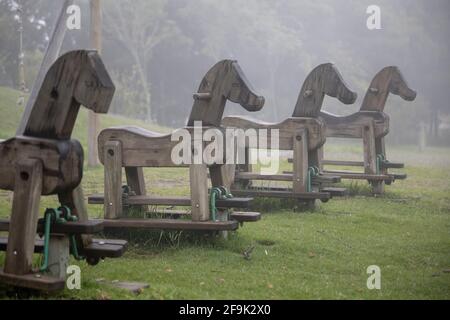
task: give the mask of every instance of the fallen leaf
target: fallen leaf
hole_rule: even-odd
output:
[[[269,283],[268,285],[267,285],[269,289],[273,289],[273,285]]]
[[[173,270],[169,268],[168,267],[165,271],[169,273],[171,273]]]
[[[309,252],[308,256],[311,258],[315,257],[316,256],[314,252]]]

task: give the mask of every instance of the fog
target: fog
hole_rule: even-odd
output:
[[[267,99],[263,111],[250,115],[265,121],[279,121],[291,115],[305,77],[316,65],[333,61],[349,86],[359,94],[355,105],[344,105],[327,96],[323,109],[338,114],[349,114],[359,109],[362,100],[372,78],[383,66],[398,65],[410,87],[418,92],[415,102],[404,101],[398,96],[390,96],[385,110],[391,117],[391,133],[388,138],[391,143],[417,144],[417,133],[421,120],[427,125],[428,142],[436,144],[449,144],[450,84],[450,2],[445,0],[375,1],[347,0],[336,1],[264,0],[103,0],[103,42],[102,55],[117,87],[112,112],[172,127],[178,127],[185,123],[193,101],[192,96],[206,71],[220,59],[236,59],[253,87]],[[22,0],[22,6],[30,6],[24,30],[27,86],[31,87],[46,45],[46,36],[50,35],[63,1],[46,0],[32,1]],[[10,1],[0,0],[1,11],[0,26],[0,55],[1,59],[0,85],[18,87],[16,49],[13,45],[18,39],[17,27]],[[89,3],[81,0],[74,2],[81,7],[81,29],[67,32],[62,51],[89,47]],[[372,3],[380,7],[381,29],[369,30],[366,23],[370,15],[365,11]],[[247,114],[241,107],[228,103],[226,114]],[[45,20],[46,26],[37,30],[36,23],[38,19]]]

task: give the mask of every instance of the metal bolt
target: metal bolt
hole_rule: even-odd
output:
[[[13,255],[17,255],[19,253],[17,251],[13,251]]]
[[[301,135],[297,135],[299,136],[296,136],[297,141],[301,141],[302,140],[302,136]]]
[[[35,277],[37,278],[41,278],[41,275],[40,274],[36,274]]]
[[[99,244],[100,245],[104,245],[106,243],[104,241],[100,241]]]
[[[199,208],[199,204],[196,204],[196,208]]]
[[[109,203],[109,206],[113,206],[113,203]]]

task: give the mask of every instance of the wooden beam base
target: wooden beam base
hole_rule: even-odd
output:
[[[292,199],[303,200],[313,200],[317,199],[324,200],[328,200],[332,197],[330,193],[322,192],[295,192],[286,190],[282,191],[266,190],[258,190],[247,189],[243,190],[231,190],[232,193],[238,196],[244,196],[259,197]]]
[[[93,239],[92,243],[80,250],[80,254],[84,255],[90,258],[98,258],[102,259],[107,258],[118,258],[122,256],[125,252],[128,245],[127,241],[122,240],[100,239]],[[44,248],[44,241],[40,239],[35,239],[34,253],[42,253]],[[4,237],[0,237],[0,251],[6,251],[8,243],[8,238]]]
[[[62,224],[53,224],[51,228],[51,233],[66,234],[72,234],[76,235],[81,234],[94,234],[99,233],[103,231],[103,224],[99,221],[94,221],[90,220],[85,222],[69,222]],[[9,230],[10,221],[6,219],[0,219],[0,231],[8,232]],[[44,220],[40,219],[38,222],[37,233],[44,233],[45,226],[44,225]]]
[[[65,286],[65,280],[40,274],[34,274],[18,275],[6,273],[2,270],[0,270],[0,282],[11,286],[25,288],[42,291],[49,292],[53,292],[63,290]]]
[[[211,221],[200,222],[187,220],[171,219],[115,219],[113,220],[103,220],[105,230],[132,229],[161,230],[176,230],[199,231],[232,231],[237,230],[239,226],[237,221],[221,221],[217,222]]]
[[[361,180],[380,181],[388,181],[392,182],[395,178],[390,175],[385,175],[367,174],[359,172],[343,171],[326,170],[325,169],[324,174],[338,175],[343,179]]]
[[[123,204],[126,205],[155,205],[178,206],[191,206],[191,199],[188,197],[169,197],[147,196],[129,196],[128,198],[124,199]],[[220,199],[216,201],[216,208],[248,208],[253,200],[252,198],[243,198],[235,197],[233,198],[220,200]],[[88,198],[88,203],[95,205],[104,204],[104,195],[93,195]]]

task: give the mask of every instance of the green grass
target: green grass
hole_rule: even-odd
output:
[[[72,262],[82,267],[82,291],[65,291],[55,296],[35,296],[34,298],[87,299],[450,299],[450,257],[449,253],[450,229],[450,149],[431,148],[421,155],[411,147],[391,147],[387,150],[394,160],[406,161],[408,179],[386,187],[386,194],[381,197],[364,196],[368,190],[365,182],[350,185],[359,195],[344,199],[335,199],[323,204],[315,211],[295,212],[283,202],[270,204],[277,208],[270,210],[267,204],[259,203],[264,210],[261,222],[246,224],[226,240],[182,233],[179,241],[170,242],[175,233],[163,233],[163,241],[158,242],[160,233],[132,235],[133,242],[123,258],[105,261],[93,268],[82,262]],[[187,185],[188,177],[186,169],[152,169],[145,172],[147,186],[153,193],[170,194],[188,194]],[[86,169],[83,185],[86,194],[102,192],[103,168]],[[113,280],[146,282],[151,286],[137,296],[106,284]],[[382,275],[382,290],[368,290],[366,268],[371,265],[379,265]],[[0,216],[7,217],[11,206],[11,193],[0,191]],[[16,124],[8,124],[9,119],[0,119],[0,134],[9,134],[14,131]],[[355,159],[358,148],[351,144],[345,144],[346,156]],[[101,217],[102,207],[89,205],[90,216]],[[57,205],[55,199],[51,197],[43,200],[42,207]],[[250,260],[244,259],[243,252],[254,245]],[[327,146],[329,152],[342,150],[339,146]],[[0,288],[0,298],[7,298],[6,288]],[[84,128],[84,118],[80,117],[79,128]],[[0,265],[5,256],[0,253]],[[102,283],[96,282],[99,278],[105,279]],[[285,162],[282,169],[289,169]]]

